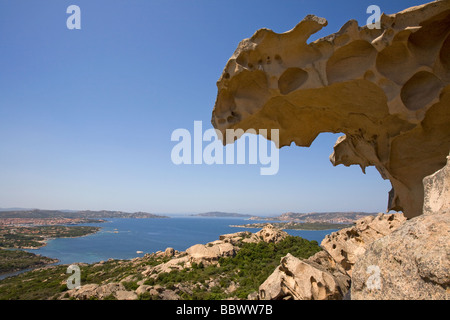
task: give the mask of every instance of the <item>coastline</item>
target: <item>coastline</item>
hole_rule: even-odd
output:
[[[353,226],[350,224],[322,223],[310,223],[288,222],[265,222],[263,223],[256,223],[237,225],[229,225],[230,227],[237,228],[243,228],[260,229],[269,224],[279,229],[284,230],[312,231],[326,231],[347,228]]]

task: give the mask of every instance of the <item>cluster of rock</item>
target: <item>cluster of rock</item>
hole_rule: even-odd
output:
[[[324,250],[305,260],[299,259],[289,255],[281,259],[281,264],[274,272],[259,288],[259,299],[303,299],[314,300],[351,298],[355,300],[380,299],[394,300],[403,299],[450,299],[450,211],[449,207],[450,191],[450,154],[447,165],[436,173],[424,179],[425,192],[424,215],[407,220],[402,214],[380,214],[376,217],[368,217],[357,221],[354,227],[343,229],[329,235],[320,243]]]
[[[366,251],[357,262],[354,267],[352,279],[352,298],[357,299],[443,299],[450,300],[450,155],[448,155],[446,166],[432,175],[424,179],[425,193],[423,215],[409,220],[391,234],[371,243]],[[378,266],[380,278],[378,290],[374,290],[368,285],[368,268],[373,265]]]
[[[384,214],[380,213],[377,217],[370,216],[357,221],[355,226],[348,228],[342,229],[329,235],[322,241],[321,246],[324,250],[307,259],[299,259],[289,254],[281,259],[281,264],[274,272],[259,288],[259,299],[266,299],[330,300],[343,299],[347,293],[350,287],[353,267],[358,259],[365,251],[367,246],[375,240],[387,235],[393,231],[406,220],[402,214]]]

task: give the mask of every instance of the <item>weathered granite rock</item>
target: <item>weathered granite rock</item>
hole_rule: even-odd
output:
[[[207,264],[217,262],[219,258],[224,257],[231,257],[235,255],[237,248],[229,243],[220,243],[210,246],[201,244],[197,244],[187,249],[186,251],[188,255],[191,262]]]
[[[368,166],[375,166],[383,178],[390,180],[393,188],[389,194],[388,209],[403,211],[408,219],[422,214],[424,192],[422,180],[445,165],[450,145],[450,1],[436,1],[390,15],[382,14],[381,29],[360,28],[354,19],[346,23],[337,33],[310,43],[306,42],[309,37],[327,25],[327,20],[309,15],[290,31],[280,35],[268,29],[260,29],[251,38],[243,40],[227,63],[217,84],[218,92],[212,116],[212,125],[226,137],[226,129],[268,129],[267,138],[272,139],[271,129],[280,129],[278,147],[289,146],[293,141],[296,145],[309,147],[320,132],[345,133],[338,139],[330,160],[335,165],[360,165],[363,171]],[[223,143],[234,143],[234,138]]]
[[[350,288],[351,280],[350,276],[346,272],[342,266],[334,260],[332,256],[325,250],[323,250],[308,258],[307,260],[321,266],[325,270],[333,276],[344,294]]]
[[[352,286],[351,293],[352,299],[450,299],[450,211],[449,206],[450,160],[445,167],[434,174],[424,179],[425,191],[424,215],[410,219],[389,235],[373,242],[355,264],[352,276]]]
[[[374,241],[389,234],[406,221],[405,217],[401,213],[387,214],[380,213],[376,216],[371,216],[358,220],[353,227],[342,229],[326,236],[320,246],[325,249],[338,265],[339,264],[348,275],[352,276],[352,269],[354,265],[359,258],[365,251],[368,245]]]
[[[68,294],[69,296],[78,300],[88,300],[94,298],[102,300],[111,296],[119,300],[134,300],[138,298],[135,292],[127,291],[124,286],[120,283],[109,283],[104,285],[92,284],[82,285],[79,289],[73,289],[69,290],[64,294]]]
[[[236,244],[241,240],[245,238],[249,238],[252,234],[251,232],[247,231],[240,231],[242,232],[238,232],[229,234],[220,235],[219,238],[219,240],[224,242],[228,242],[232,244]]]
[[[259,298],[263,300],[275,300],[291,298],[297,300],[331,300],[342,299],[348,288],[342,287],[330,273],[321,266],[308,260],[301,260],[289,254],[281,259],[280,265],[259,288]]]
[[[438,212],[442,212],[450,209],[450,154],[447,158],[447,165],[443,168],[435,173],[423,179],[425,196],[424,199],[424,205],[423,210],[424,214],[432,214]]]
[[[389,234],[405,222],[404,215],[396,213],[387,215],[381,213],[375,217],[371,216],[358,220],[355,226],[337,231],[325,237],[321,245],[324,250],[319,252],[307,259],[298,259],[290,255],[283,258],[280,265],[259,288],[260,299],[284,299],[289,298],[302,300],[307,299],[344,299],[350,287],[353,266],[373,241]]]
[[[351,295],[352,299],[359,300],[375,299],[380,300],[384,299],[388,300],[445,299],[450,299],[450,211],[420,216],[407,221],[395,231],[389,235],[373,242],[356,263],[353,269]]]
[[[142,275],[147,276],[154,275],[156,278],[159,273],[170,272],[174,270],[180,270],[184,268],[189,262],[189,260],[190,260],[188,256],[182,256],[184,257],[173,258],[170,260],[164,263],[159,264],[155,266],[150,266],[145,269],[142,273]]]
[[[175,250],[173,248],[169,247],[165,249],[164,255],[167,257],[173,257],[175,254]]]
[[[261,240],[268,243],[273,242],[273,243],[277,243],[285,239],[289,234],[281,229],[277,228],[270,224],[269,224],[265,226],[264,226],[261,230],[255,233],[252,237],[253,238],[257,240],[255,241],[261,241]]]

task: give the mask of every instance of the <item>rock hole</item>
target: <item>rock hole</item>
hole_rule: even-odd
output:
[[[276,54],[278,55],[275,55],[274,59],[280,64],[282,63],[282,59],[281,59],[280,55]]]
[[[288,68],[280,77],[278,81],[278,86],[281,94],[286,95],[293,91],[297,90],[299,88],[307,81],[308,77],[308,73],[302,69],[298,68]]]
[[[329,83],[341,82],[356,79],[363,76],[365,71],[370,67],[375,59],[377,51],[371,44],[363,40],[358,40],[336,50],[332,57],[328,60],[326,69]]]
[[[449,35],[443,44],[440,53],[440,59],[443,66],[446,71],[446,72],[450,72],[450,35]]]
[[[408,110],[415,111],[423,108],[427,105],[434,99],[438,96],[443,86],[442,82],[435,76],[431,73],[425,71],[421,71],[417,73],[406,82],[401,91],[401,99]]]

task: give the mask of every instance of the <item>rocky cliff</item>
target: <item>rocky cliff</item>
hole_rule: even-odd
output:
[[[293,142],[299,146],[310,146],[320,132],[345,133],[337,141],[330,159],[334,165],[360,165],[363,171],[368,166],[375,166],[383,178],[391,181],[392,187],[388,201],[388,209],[403,211],[408,219],[422,214],[424,193],[422,179],[443,167],[450,148],[450,24],[450,1],[435,1],[394,14],[381,16],[381,29],[360,28],[355,20],[349,21],[337,33],[310,43],[309,37],[327,25],[326,19],[309,15],[289,32],[279,34],[267,29],[258,30],[251,38],[243,40],[227,63],[217,84],[218,92],[212,115],[212,124],[226,137],[226,129],[269,129],[267,138],[271,138],[270,129],[279,129],[279,147],[288,146]]]

